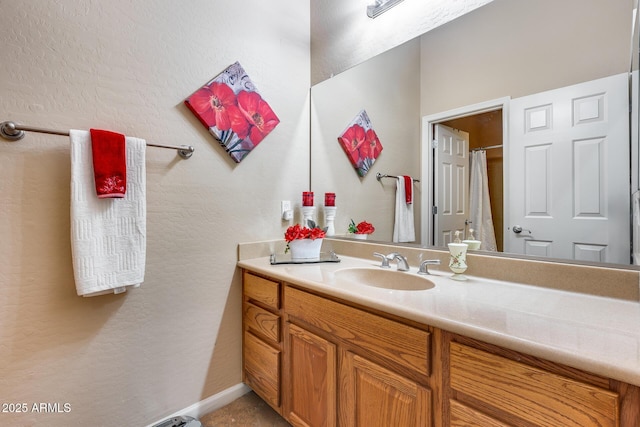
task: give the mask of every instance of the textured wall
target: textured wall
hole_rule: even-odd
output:
[[[0,70],[0,120],[11,120],[28,125],[58,129],[98,127],[115,130],[157,143],[194,145],[197,153],[189,160],[180,160],[172,150],[147,148],[148,236],[146,280],[142,287],[124,294],[84,298],[75,295],[69,238],[69,144],[66,137],[30,133],[21,142],[0,141],[0,398],[0,403],[28,403],[27,414],[0,413],[0,425],[41,426],[95,425],[99,426],[146,425],[241,382],[240,276],[235,267],[237,242],[281,237],[285,225],[279,219],[279,199],[297,200],[308,184],[309,132],[308,91],[310,84],[309,3],[292,0],[267,3],[256,0],[175,2],[89,1],[0,1],[0,20],[3,60]],[[236,60],[242,64],[282,122],[239,166],[232,162],[181,101]],[[59,403],[62,413],[33,413],[33,403]]]

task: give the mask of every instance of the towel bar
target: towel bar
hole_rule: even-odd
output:
[[[25,136],[25,132],[31,132],[42,133],[65,136],[69,136],[69,131],[63,131],[39,128],[15,124],[13,121],[5,121],[0,124],[0,136],[7,140],[14,141],[20,140]],[[188,146],[184,145],[182,146],[160,145],[147,142],[146,145],[148,146],[171,149],[175,149],[183,159],[189,159],[193,154],[195,150],[193,146]]]
[[[397,176],[385,174],[381,174],[379,171],[376,175],[376,179],[380,182],[382,178],[398,178]],[[418,179],[413,179],[414,184],[415,183],[419,183],[421,181]]]

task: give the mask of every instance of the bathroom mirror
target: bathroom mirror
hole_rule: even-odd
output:
[[[426,201],[432,197],[433,164],[425,153],[429,132],[425,127],[425,118],[441,117],[440,122],[445,122],[448,114],[478,106],[485,109],[473,124],[457,122],[446,123],[455,130],[468,125],[477,129],[498,123],[501,132],[509,132],[502,119],[509,112],[499,111],[500,100],[513,100],[606,77],[628,73],[632,69],[637,76],[637,35],[633,35],[635,14],[633,0],[617,2],[568,0],[561,2],[542,0],[535,2],[496,0],[484,6],[316,85],[311,88],[311,186],[316,193],[336,192],[338,210],[335,223],[337,235],[345,234],[350,220],[372,222],[377,230],[370,238],[381,241],[392,241],[396,180],[392,178],[377,180],[375,174],[408,175],[421,181],[414,186],[415,244],[425,246],[439,245],[433,223],[422,219],[433,218],[432,205]],[[337,141],[337,137],[361,109],[365,109],[384,149],[369,173],[364,177],[358,176]],[[634,81],[632,88],[634,107],[630,123],[631,132],[625,138],[632,141],[628,163],[621,165],[632,179],[629,194],[637,188],[637,170],[632,174],[628,164],[637,169],[637,86]],[[494,216],[497,241],[502,242],[514,226]],[[508,158],[505,153],[487,152],[496,169],[508,171]],[[508,178],[503,178],[508,185],[497,185],[504,189],[504,194],[491,194],[504,202],[511,197]],[[625,229],[630,230],[630,211],[622,219]],[[501,141],[488,144],[485,138],[481,145],[501,145]],[[629,244],[632,233],[628,231],[625,236]]]

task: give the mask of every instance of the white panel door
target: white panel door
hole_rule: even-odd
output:
[[[468,218],[469,170],[469,134],[463,131],[459,131],[443,125],[435,124],[434,134],[437,145],[434,158],[435,168],[435,178],[434,183],[437,212],[435,216],[434,227],[435,231],[434,236],[436,246],[444,246],[454,240],[455,231],[460,231],[462,239],[465,227],[465,222]]]
[[[629,215],[630,198],[629,169],[628,75],[621,74],[614,76],[511,100],[510,106],[509,171],[509,214],[505,242],[505,251],[540,256],[598,262],[629,263],[630,257]]]

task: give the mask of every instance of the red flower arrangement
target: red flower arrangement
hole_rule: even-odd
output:
[[[310,227],[304,227],[298,224],[289,227],[286,231],[284,236],[287,243],[285,253],[287,253],[289,249],[289,243],[294,240],[303,239],[310,239],[312,240],[325,238],[326,234],[326,228],[324,229],[317,227],[314,221],[308,220],[307,222]]]
[[[360,222],[356,225],[354,221],[352,219],[348,229],[349,233],[360,234],[370,234],[374,232],[375,228],[372,224],[365,221]]]

